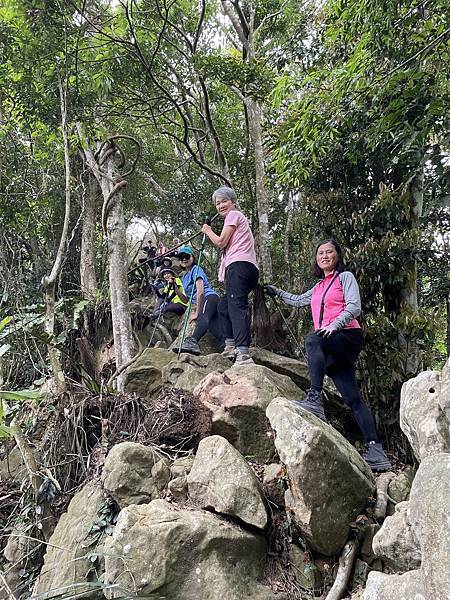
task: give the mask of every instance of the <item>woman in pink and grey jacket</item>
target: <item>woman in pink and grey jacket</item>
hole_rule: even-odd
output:
[[[297,307],[310,305],[314,324],[314,333],[306,337],[305,341],[311,386],[300,405],[326,422],[322,392],[325,373],[331,377],[342,396],[343,400],[351,409],[364,437],[365,447],[363,457],[372,469],[378,471],[389,470],[391,466],[379,440],[371,411],[362,399],[356,382],[355,371],[355,363],[363,345],[363,335],[357,319],[361,311],[361,304],[358,284],[353,274],[345,269],[341,248],[335,241],[330,239],[319,243],[316,248],[313,269],[313,274],[321,279],[313,288],[303,294],[295,295],[271,286],[264,286],[269,295],[278,296],[287,304]]]

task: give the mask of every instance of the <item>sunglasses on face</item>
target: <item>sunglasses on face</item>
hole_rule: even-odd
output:
[[[183,255],[179,255],[179,259],[180,261],[189,260],[191,256],[189,255],[181,254]]]

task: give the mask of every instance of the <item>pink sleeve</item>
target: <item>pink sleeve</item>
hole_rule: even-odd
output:
[[[240,215],[238,211],[233,210],[226,215],[224,222],[224,226],[232,226],[237,227],[240,219]]]

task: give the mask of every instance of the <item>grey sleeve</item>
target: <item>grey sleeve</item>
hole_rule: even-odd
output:
[[[288,292],[282,290],[278,290],[278,295],[286,304],[297,307],[301,307],[306,306],[310,304],[313,291],[314,288],[312,288],[305,293],[298,295],[292,294]]]
[[[349,323],[360,315],[361,311],[361,303],[358,283],[352,273],[347,270],[339,275],[339,279],[343,290],[345,304],[345,308],[337,318],[333,321],[332,325],[338,330],[342,329]]]

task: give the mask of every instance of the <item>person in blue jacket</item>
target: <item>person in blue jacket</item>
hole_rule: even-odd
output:
[[[208,330],[215,336],[221,346],[223,346],[223,336],[219,317],[217,309],[219,301],[219,296],[210,284],[206,274],[202,268],[196,264],[196,259],[193,251],[190,246],[182,246],[179,250],[177,256],[180,262],[180,266],[185,272],[182,278],[184,293],[178,292],[180,297],[184,302],[188,302],[191,296],[193,290],[190,322],[196,321],[196,326],[192,336],[186,338],[181,348],[181,352],[189,353],[200,356],[201,352],[199,345],[200,340]],[[180,348],[174,346],[173,351],[178,352]]]

